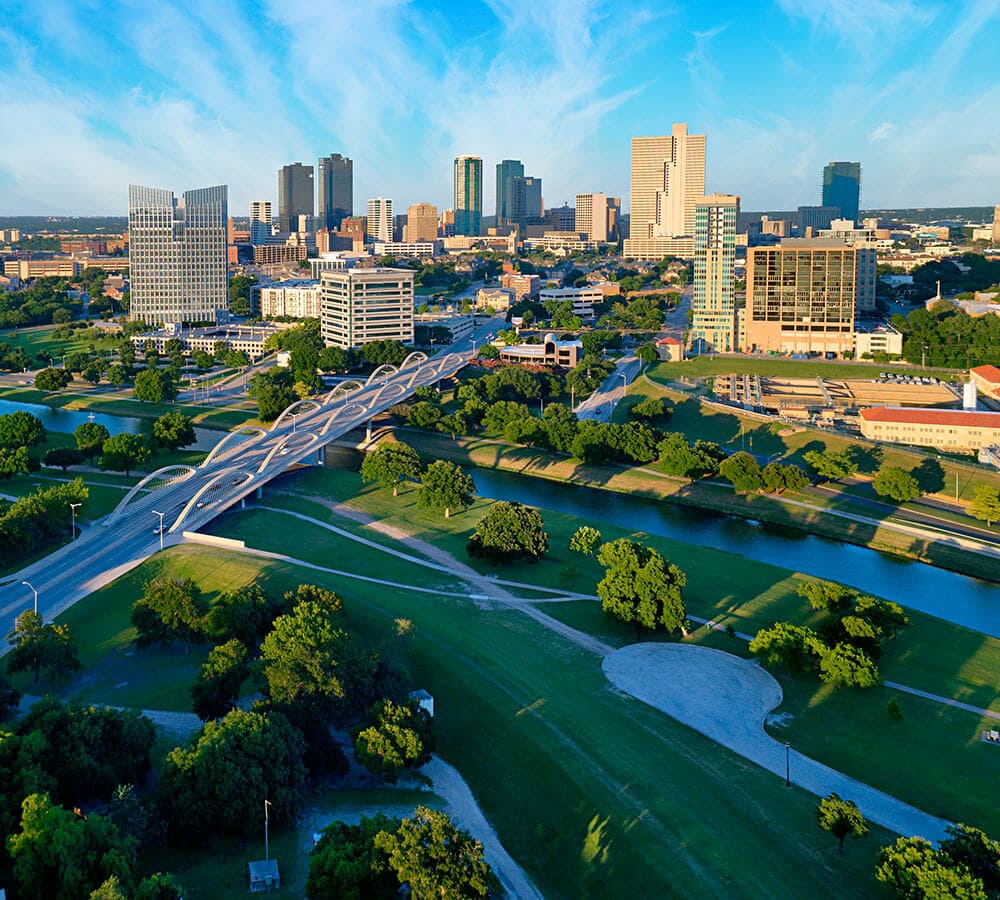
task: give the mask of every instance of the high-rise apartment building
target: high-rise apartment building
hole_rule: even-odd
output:
[[[689,334],[692,345],[698,344],[701,351],[730,352],[736,350],[736,343],[734,279],[736,226],[739,213],[740,198],[734,195],[714,194],[699,200],[695,207],[694,296],[692,307],[692,321]]]
[[[508,202],[508,182],[516,176],[524,177],[524,167],[522,162],[518,160],[502,160],[496,167],[496,222],[497,226],[508,224],[510,217]]]
[[[575,230],[583,235],[586,239],[598,242],[609,242],[617,239],[617,217],[619,209],[617,198],[610,198],[604,193],[594,193],[590,194],[576,194]]]
[[[374,240],[388,242],[393,241],[393,215],[392,200],[385,198],[374,198],[367,201],[367,219],[366,234]]]
[[[479,236],[481,229],[482,199],[482,159],[477,156],[461,155],[454,160],[454,189],[455,235]]]
[[[321,334],[326,345],[347,349],[378,340],[389,340],[412,343],[414,335],[414,270],[387,268],[355,268],[320,272],[321,305],[320,314]]]
[[[748,248],[746,272],[747,293],[743,350],[786,353],[829,353],[841,355],[854,349],[854,327],[856,308],[858,249],[832,238],[810,239],[784,239],[779,245]]]
[[[131,287],[129,318],[153,324],[225,321],[228,316],[227,209],[227,187],[223,185],[187,191],[178,200],[171,191],[134,185],[129,185],[129,266]]]
[[[353,160],[338,154],[332,154],[318,160],[318,207],[319,227],[335,230],[339,229],[342,219],[353,215]]]
[[[436,241],[438,234],[438,211],[435,205],[428,203],[416,203],[410,205],[407,212],[407,223],[404,229],[403,242],[417,242]]]
[[[267,243],[272,234],[272,202],[265,200],[258,200],[250,202],[250,244],[256,246],[263,245]]]
[[[992,242],[994,246],[1000,245],[1000,205],[994,207],[992,230]]]
[[[314,203],[314,168],[297,162],[282,167],[278,173],[278,187],[279,227],[282,232],[299,231],[302,216],[313,217],[315,208]]]
[[[839,217],[858,223],[861,180],[861,162],[841,162],[829,162],[823,169],[822,194],[822,206],[839,208]]]

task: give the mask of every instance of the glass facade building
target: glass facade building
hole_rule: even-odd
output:
[[[319,226],[332,230],[338,230],[344,218],[353,216],[353,160],[338,154],[318,159],[318,208]]]
[[[482,159],[477,156],[458,156],[454,162],[454,195],[455,235],[479,236],[481,232],[482,198]]]
[[[690,332],[691,343],[701,352],[733,352],[736,348],[734,271],[735,267],[735,242],[740,200],[736,195],[710,195],[695,203],[694,294]]]
[[[509,220],[511,215],[509,207],[508,194],[509,189],[508,184],[512,178],[524,176],[524,167],[522,162],[518,160],[502,160],[496,167],[496,225],[506,224]]]
[[[282,232],[299,231],[299,216],[303,216],[314,217],[314,168],[297,162],[282,167],[278,173],[279,227]]]
[[[861,162],[829,162],[823,169],[822,202],[823,207],[837,207],[840,212],[840,217],[857,223],[859,213],[861,178]]]

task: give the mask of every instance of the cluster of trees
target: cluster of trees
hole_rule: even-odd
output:
[[[741,451],[729,456],[719,463],[718,473],[731,482],[736,492],[746,494],[759,492],[778,493],[788,490],[795,492],[803,490],[810,482],[805,472],[794,464],[785,465],[777,462],[770,462],[763,468],[752,454]]]
[[[9,343],[6,341],[0,341],[0,370],[10,372],[21,372],[27,369],[31,366],[31,359],[23,347]]]
[[[478,523],[467,544],[467,551],[470,556],[491,561],[494,565],[508,564],[520,558],[533,563],[539,561],[549,550],[549,541],[540,512],[532,507],[525,506],[517,502],[497,501],[492,504],[486,514]]]
[[[438,460],[425,467],[418,453],[410,446],[401,442],[384,442],[366,455],[361,467],[361,477],[366,482],[376,482],[383,489],[392,488],[394,496],[398,495],[400,485],[406,481],[419,482],[418,495],[418,506],[430,509],[443,510],[446,518],[450,516],[452,511],[460,511],[469,507],[476,496],[475,486],[471,476],[455,464],[442,460]]]
[[[990,484],[977,484],[973,490],[973,498],[970,504],[969,513],[975,518],[985,522],[991,527],[994,522],[1000,520],[1000,490]]]
[[[47,679],[62,679],[81,669],[76,644],[67,625],[54,623],[46,625],[41,615],[29,609],[16,617],[14,630],[7,637],[12,646],[7,658],[7,670],[10,674],[31,670],[34,674],[34,683],[38,685],[43,669]],[[6,691],[0,693],[10,696]]]
[[[230,279],[228,289],[229,307],[230,313],[236,316],[250,316],[252,311],[251,302],[251,290],[258,280],[255,275],[247,275],[237,274]]]
[[[4,847],[20,896],[47,897],[68,900],[91,896],[162,900],[181,897],[181,889],[171,876],[160,873],[142,879],[139,874],[136,851],[156,838],[158,816],[156,800],[139,801],[132,786],[145,782],[156,732],[150,720],[138,712],[60,702],[52,697],[37,701],[25,716],[0,730],[0,826],[8,837]],[[109,802],[107,815],[81,815],[79,807]]]
[[[421,806],[410,817],[400,820],[380,815],[370,818],[363,816],[356,826],[337,821],[326,828],[311,852],[306,895],[311,900],[323,900],[334,897],[362,897],[374,900],[390,900],[400,895],[401,886],[406,886],[407,894],[417,900],[437,898],[475,898],[499,894],[500,886],[485,858],[482,844],[465,831],[457,828],[445,813]]]
[[[666,298],[662,295],[639,295],[625,302],[616,301],[612,305],[610,311],[599,319],[598,324],[603,329],[625,329],[647,331],[658,331],[662,325],[665,317]]]
[[[17,291],[0,293],[0,328],[14,328],[32,325],[40,325],[68,321],[81,311],[83,305],[79,299],[71,299],[68,293],[72,286],[70,279],[55,277],[40,277],[32,281],[28,286]]]
[[[40,489],[14,501],[0,500],[0,566],[7,567],[34,555],[63,539],[70,531],[71,524],[70,503],[85,503],[90,492],[81,479],[76,479],[68,483]]]
[[[620,539],[600,545],[596,553],[597,560],[605,569],[603,578],[598,582],[596,590],[605,613],[621,621],[635,626],[636,631],[662,629],[669,633],[687,633],[687,619],[682,590],[686,584],[686,574],[654,549],[629,539]],[[594,528],[584,532],[580,528],[571,541],[571,549],[592,552],[600,537],[593,534]]]
[[[47,438],[46,430],[38,418],[24,411],[17,411],[11,414],[0,415],[0,479],[10,478],[16,475],[26,473],[31,469],[38,469],[37,459],[29,455],[29,449],[46,442]]]
[[[817,672],[821,680],[838,687],[874,687],[882,681],[877,664],[884,643],[910,622],[901,606],[896,603],[858,594],[842,585],[829,582],[805,581],[798,587],[798,594],[808,600],[813,609],[827,613],[818,630],[785,622],[760,630],[751,642],[749,650],[769,668],[781,667],[793,674]]]
[[[903,357],[912,363],[954,368],[963,368],[985,364],[1000,365],[1000,318],[990,315],[973,317],[949,304],[941,303],[930,309],[916,308],[905,316],[897,314],[892,317],[892,324],[904,335]],[[1000,281],[999,277],[986,283],[991,284]],[[1000,271],[1000,263],[993,266]]]

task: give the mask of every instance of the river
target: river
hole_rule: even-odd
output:
[[[825,579],[846,583],[863,591],[995,637],[1000,638],[1000,589],[996,585],[925,564],[788,528],[692,508],[531,477],[483,469],[471,469],[479,494],[575,515],[702,546],[711,547]]]

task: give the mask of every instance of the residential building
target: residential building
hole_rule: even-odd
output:
[[[352,268],[374,268],[374,257],[368,252],[357,252],[341,251],[323,254],[319,258],[310,260],[311,275],[313,279],[320,279],[323,271],[340,271]]]
[[[496,224],[500,226],[508,223],[510,218],[508,202],[508,182],[515,176],[524,177],[524,167],[522,162],[518,160],[503,160],[496,165]]]
[[[273,233],[272,220],[272,201],[259,200],[250,202],[250,243],[255,246],[266,244],[269,240]]]
[[[490,309],[497,311],[509,309],[515,302],[515,293],[512,289],[502,288],[482,288],[477,292],[476,299],[476,307]]]
[[[589,194],[576,194],[575,230],[581,233],[585,238],[598,243],[605,243],[616,238],[613,235],[614,219],[615,219],[613,202],[614,198],[610,198],[604,193],[593,193]]]
[[[569,340],[559,340],[554,333],[547,333],[540,344],[522,344],[500,347],[500,358],[508,362],[555,366],[566,368],[574,368],[583,356],[583,346],[581,341],[573,339]]]
[[[159,325],[169,322],[221,322],[228,318],[227,211],[227,187],[223,185],[187,191],[178,200],[171,191],[135,185],[129,185],[129,223],[130,319]]]
[[[411,258],[436,256],[443,252],[443,242],[437,239],[428,241],[393,241],[389,242],[375,241],[374,249],[376,256],[412,257]]]
[[[736,224],[739,213],[740,198],[734,195],[714,194],[696,202],[695,213],[694,296],[692,304],[692,319],[689,335],[692,347],[697,344],[700,352],[732,352],[737,349],[737,337],[735,329],[735,297],[734,278],[736,235]]]
[[[695,203],[705,195],[706,136],[689,134],[686,123],[673,124],[671,135],[632,138],[630,217],[630,234],[624,249],[625,256],[639,256],[629,241],[644,242],[681,237],[694,237]],[[667,250],[653,256],[662,256],[672,251]]]
[[[762,215],[760,223],[760,234],[782,238],[790,236],[788,232],[788,222],[785,220],[772,220],[766,215]]]
[[[22,260],[5,260],[3,264],[3,275],[10,277],[17,278],[22,282],[41,277],[50,277],[73,278],[80,274],[85,265],[81,262],[69,259],[42,259]],[[122,267],[122,261],[118,259],[118,265]]]
[[[695,248],[695,241],[693,237],[659,238],[635,239],[627,237],[623,243],[623,256],[630,259],[658,261],[667,256],[674,256],[689,259],[694,258]]]
[[[992,242],[994,246],[1000,246],[1000,205],[996,205],[994,209],[992,227]]]
[[[969,453],[1000,444],[1000,412],[986,412],[967,410],[924,409],[888,407],[874,407],[859,412],[861,433],[866,439],[917,446],[930,447],[946,452]]]
[[[258,245],[253,247],[253,260],[256,265],[274,265],[308,259],[308,245],[304,242],[299,243]]]
[[[840,356],[854,350],[854,327],[856,307],[858,249],[834,239],[791,238],[773,246],[749,248],[747,252],[746,275],[747,286],[744,351],[833,354]]]
[[[339,229],[343,219],[353,215],[353,160],[338,154],[331,154],[327,157],[319,158],[317,171],[318,177],[318,215],[320,227],[332,230]]]
[[[438,210],[436,206],[430,203],[414,203],[409,206],[407,213],[407,223],[404,229],[403,238],[404,242],[421,242],[436,241],[438,237]]]
[[[836,207],[839,211],[839,216],[857,223],[859,214],[861,179],[861,162],[841,162],[829,162],[823,169],[822,194],[822,207]]]
[[[598,242],[586,239],[577,231],[546,231],[539,237],[529,237],[524,239],[523,243],[526,249],[537,248],[550,250],[563,253],[594,250],[598,249]]]
[[[451,237],[455,237],[455,211],[452,209],[446,209],[441,213],[439,223],[440,235],[445,238]]]
[[[384,242],[391,242],[393,238],[393,219],[392,200],[385,198],[374,198],[368,200],[367,209],[366,235],[371,239]]]
[[[414,274],[412,270],[376,267],[363,269],[357,268],[338,271],[325,271],[321,273],[321,333],[325,344],[346,349],[379,340],[392,340],[412,344],[414,333]]]
[[[297,162],[282,167],[278,173],[279,230],[283,232],[299,231],[300,216],[314,217],[314,168]]]
[[[481,230],[482,198],[482,159],[477,156],[461,155],[454,160],[454,199],[455,235],[478,236]]]
[[[685,357],[685,351],[683,342],[675,336],[667,336],[656,341],[656,344],[658,357],[661,361],[670,362],[682,361]]]
[[[540,279],[538,275],[517,273],[505,273],[500,276],[500,284],[502,288],[512,290],[518,302],[527,297],[534,297],[539,293]]]
[[[316,280],[296,280],[261,286],[258,291],[258,306],[260,317],[267,319],[284,317],[301,318],[320,318],[320,282]]]
[[[0,243],[7,243],[12,244],[20,241],[20,230],[16,228],[11,228],[7,229],[0,229]]]
[[[544,303],[548,301],[558,302],[571,301],[573,315],[584,319],[592,318],[594,314],[594,305],[602,303],[605,298],[601,288],[594,286],[580,287],[547,288],[539,292],[539,302]]]

